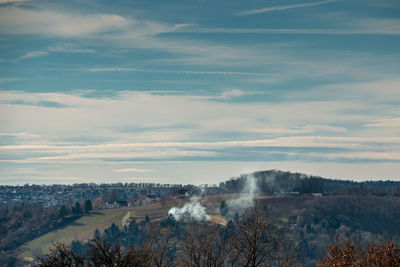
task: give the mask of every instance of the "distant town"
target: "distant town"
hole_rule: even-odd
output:
[[[115,183],[109,184],[79,183],[81,184],[65,185],[56,184],[54,185],[31,185],[27,184],[19,186],[0,185],[0,208],[13,206],[24,203],[33,202],[39,203],[45,207],[67,204],[72,205],[77,202],[83,203],[87,200],[91,201],[94,209],[107,209],[118,208],[122,206],[138,206],[160,201],[166,201],[170,198],[185,198],[200,188],[207,191],[208,194],[213,193],[222,193],[224,190],[216,185],[203,185],[199,187],[190,185],[172,184],[140,183]]]
[[[38,203],[45,207],[59,206],[63,205],[71,207],[78,203],[82,204],[89,200],[94,210],[119,208],[125,206],[139,206],[155,202],[189,197],[193,195],[205,194],[238,193],[242,192],[247,176],[242,174],[239,178],[232,178],[218,185],[214,184],[191,185],[150,183],[104,183],[100,184],[92,183],[78,183],[70,185],[55,184],[51,185],[32,185],[28,184],[15,186],[9,185],[0,185],[0,209],[27,203]],[[252,173],[258,180],[258,193],[265,194],[293,195],[310,194],[317,197],[324,195],[339,195],[356,194],[361,195],[370,194],[378,196],[392,195],[400,196],[400,182],[392,181],[369,181],[359,182],[340,180],[334,180],[313,176],[308,176],[303,174],[286,172],[275,170],[269,170]]]

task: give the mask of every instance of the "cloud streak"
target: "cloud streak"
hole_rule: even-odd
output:
[[[145,69],[125,67],[114,67],[110,68],[95,68],[83,69],[92,72],[138,72],[161,73],[172,74],[195,75],[234,75],[257,76],[261,76],[265,75],[264,73],[248,72],[244,72],[222,71],[204,71],[182,70],[173,70],[151,69]]]
[[[17,3],[30,1],[28,0],[0,0],[0,5],[6,4]]]
[[[185,28],[177,32],[184,33],[216,33],[239,34],[279,34],[302,35],[400,35],[400,27],[374,27],[368,26],[370,27],[354,28],[313,28],[309,29],[303,28],[260,28],[202,28],[198,27],[190,28]]]
[[[11,82],[25,80],[24,78],[0,78],[0,84]]]
[[[365,126],[370,127],[400,127],[400,118],[385,118],[387,119],[382,119],[376,120],[365,125]]]
[[[264,156],[277,151],[268,149],[277,148],[281,150],[280,154],[290,156],[299,156],[303,154],[295,149],[298,148],[311,150],[306,156],[334,161],[344,159],[373,160],[391,160],[396,161],[400,160],[398,149],[400,138],[396,137],[384,138],[364,138],[309,136],[292,136],[261,140],[240,140],[220,142],[161,142],[129,143],[89,145],[46,144],[42,145],[33,144],[0,146],[0,153],[7,155],[17,155],[26,154],[27,156],[21,159],[15,159],[3,157],[2,162],[44,162],[49,163],[87,160],[104,161],[110,160],[121,161],[128,159],[133,159],[138,161],[165,160],[180,160],[185,159],[200,160],[218,158],[228,151],[244,149],[262,149]],[[116,169],[114,172],[151,172],[147,169],[131,168]],[[313,148],[326,149],[330,152],[319,153],[312,152]],[[346,153],[340,151],[344,149]]]
[[[33,51],[29,52],[22,56],[17,59],[17,61],[33,58],[44,56],[48,55],[48,52],[42,51]]]
[[[95,34],[118,30],[126,30],[135,22],[130,19],[125,18],[121,16],[112,14],[98,14],[86,15],[58,12],[60,11],[28,9],[11,6],[0,8],[0,33],[7,34],[40,34],[58,37],[74,38],[77,37],[89,37]]]
[[[340,1],[338,0],[329,0],[325,1],[322,1],[310,3],[305,3],[292,5],[280,6],[276,6],[258,9],[249,10],[247,11],[243,11],[236,14],[240,16],[252,15],[257,14],[270,12],[284,10],[298,8],[302,8],[306,7],[317,6],[331,3]]]
[[[178,95],[155,95],[150,92],[121,92],[117,97],[109,99],[94,99],[73,95],[54,93],[37,93],[3,92],[0,96],[6,103],[0,103],[0,110],[7,110],[12,116],[0,118],[2,129],[1,138],[18,138],[19,143],[0,146],[0,162],[18,164],[81,164],[86,161],[99,163],[133,161],[141,162],[190,160],[194,161],[235,159],[236,160],[288,158],[307,160],[323,160],[331,162],[347,160],[380,161],[399,161],[400,139],[395,132],[398,119],[381,119],[377,116],[342,114],[340,110],[359,107],[353,103],[321,102],[291,103],[235,103],[228,100],[242,96],[246,93],[236,89],[222,92],[218,97],[226,101],[214,101],[215,96]],[[23,100],[34,103],[38,101],[56,102],[69,107],[56,109],[44,106],[15,105],[10,103]],[[365,126],[361,134],[355,134],[345,127],[335,125],[339,120],[348,123],[358,122]],[[122,168],[111,171],[114,173],[145,172],[146,168]],[[93,138],[93,131],[100,141],[93,140],[88,144],[83,137]],[[238,137],[218,140],[220,134]],[[391,130],[383,136],[382,128],[385,124]],[[386,87],[376,83],[379,88],[392,90],[393,83]],[[190,114],[182,110],[193,110]],[[18,122],[13,120],[14,116],[19,118]],[[324,124],[316,123],[320,119]],[[67,136],[73,139],[64,140]],[[98,114],[103,114],[100,119]],[[133,128],[123,129],[128,126]]]
[[[75,45],[67,43],[68,44],[59,44],[52,46],[51,46],[47,49],[51,52],[68,53],[95,53],[97,52],[93,49],[83,48],[76,47]]]
[[[125,168],[123,169],[119,169],[113,170],[114,172],[125,173],[129,173],[133,172],[134,173],[142,173],[151,172],[153,171],[148,169],[132,168]]]

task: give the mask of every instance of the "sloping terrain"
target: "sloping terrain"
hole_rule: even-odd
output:
[[[162,204],[158,202],[136,207],[129,207],[97,211],[93,212],[89,215],[85,215],[72,223],[64,227],[48,233],[26,243],[20,247],[22,252],[20,256],[26,259],[34,258],[49,251],[54,242],[64,243],[68,244],[74,240],[84,241],[92,238],[95,230],[98,229],[101,233],[113,223],[121,227],[128,222],[128,218],[133,217],[138,221],[144,220],[148,215],[151,220],[159,220],[168,216],[168,210],[174,206],[183,206],[189,199],[171,199]],[[221,201],[235,198],[235,194],[225,194],[221,195],[204,196],[201,200],[201,204],[207,207],[207,213],[215,215],[219,213],[218,209]],[[221,221],[221,218],[213,217],[217,221]]]
[[[96,228],[102,231],[108,227],[113,223],[117,224],[118,226],[122,226],[122,218],[126,215],[129,210],[125,208],[121,209],[107,210],[103,210],[100,212],[94,212],[88,215],[82,217],[70,224],[62,228],[55,230],[24,244],[21,248],[23,252],[21,256],[24,258],[34,258],[48,251],[52,246],[52,242],[69,243],[74,240],[86,240],[92,237]]]

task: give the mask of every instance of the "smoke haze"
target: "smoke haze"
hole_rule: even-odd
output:
[[[172,207],[168,212],[168,214],[173,216],[177,221],[183,220],[192,221],[203,221],[210,220],[211,216],[207,214],[206,209],[200,202],[200,196],[194,196],[190,198],[190,202],[185,204],[183,207]],[[238,198],[232,199],[227,201],[228,208],[231,213],[240,212],[246,209],[253,207],[255,204],[254,198],[259,191],[257,184],[256,179],[254,175],[251,174],[246,176],[246,181],[245,185]]]
[[[208,219],[208,216],[206,212],[206,208],[200,204],[200,197],[198,196],[195,196],[191,197],[190,202],[185,204],[184,206],[180,208],[176,207],[172,207],[168,212],[169,215],[173,215],[173,216],[177,221],[182,220],[187,220],[204,221]]]
[[[243,189],[239,198],[228,201],[227,203],[229,210],[233,210],[238,211],[236,210],[246,209],[254,206],[255,203],[254,200],[255,195],[259,192],[258,188],[255,176],[251,174],[246,176],[246,183]]]

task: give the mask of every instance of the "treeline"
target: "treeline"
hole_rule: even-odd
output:
[[[361,194],[359,195],[371,194],[381,196],[389,195],[400,196],[400,182],[392,181],[374,181],[358,182],[347,180],[340,180],[328,179],[316,176],[309,176],[304,174],[298,173],[285,172],[276,170],[270,170],[257,172],[250,175],[242,175],[236,178],[232,178],[224,182],[220,183],[220,187],[225,189],[231,192],[238,193],[246,191],[248,177],[254,177],[259,193],[269,194],[278,193],[293,193],[297,192],[301,194],[308,193],[341,194]]]
[[[70,215],[74,216],[78,216],[83,214],[86,213],[86,214],[90,212],[93,209],[91,200],[86,200],[82,206],[81,203],[77,201],[76,201],[74,205],[61,205],[59,211],[59,217],[65,221],[66,217],[67,217]]]

